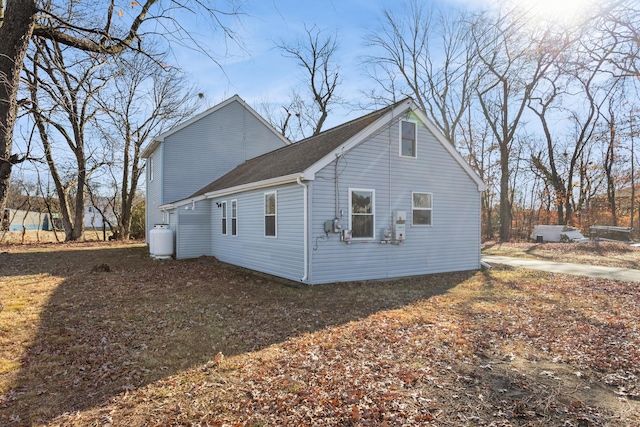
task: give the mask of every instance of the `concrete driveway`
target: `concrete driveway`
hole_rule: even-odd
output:
[[[495,264],[501,264],[516,267],[545,271],[555,273],[585,276],[632,282],[640,282],[640,270],[634,269],[619,268],[556,262],[541,260],[526,259],[491,255],[482,255],[482,260],[490,265]]]

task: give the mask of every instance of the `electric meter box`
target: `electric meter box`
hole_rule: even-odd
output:
[[[397,210],[393,212],[393,240],[397,242],[401,242],[405,240],[406,226],[406,211],[401,211]]]
[[[392,235],[392,228],[390,227],[385,227],[387,228],[383,228],[381,232],[381,241],[385,243],[391,241]]]
[[[337,218],[334,219],[325,221],[324,225],[324,229],[325,233],[339,233],[343,230],[342,229],[341,219]]]

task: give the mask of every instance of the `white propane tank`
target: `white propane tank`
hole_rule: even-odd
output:
[[[168,224],[155,224],[153,229],[150,231],[149,248],[151,257],[158,259],[170,259],[173,255],[173,233]]]

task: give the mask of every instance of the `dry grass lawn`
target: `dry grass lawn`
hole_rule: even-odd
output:
[[[640,269],[640,247],[635,247],[625,243],[610,242],[606,241],[600,242],[592,241],[584,243],[533,243],[527,242],[511,243],[501,243],[491,241],[484,243],[482,252],[485,254],[547,260],[561,262],[568,262],[624,268]]]
[[[29,244],[59,243],[64,241],[65,235],[64,231],[36,231],[30,230],[28,231],[0,231],[0,245]],[[95,230],[85,230],[82,240],[89,241],[103,241],[113,234],[109,231],[104,232],[100,229]]]
[[[365,282],[304,287],[225,265],[209,257],[188,261],[152,261],[144,245],[111,243],[0,245],[0,426],[144,426],[151,425],[236,426],[392,426],[413,425],[462,426],[640,426],[640,295],[637,284],[499,268],[391,281]],[[623,250],[606,256],[626,258]]]

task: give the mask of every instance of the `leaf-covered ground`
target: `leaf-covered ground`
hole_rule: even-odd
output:
[[[499,268],[481,272],[454,273],[387,282],[367,282],[304,287],[230,267],[207,258],[191,261],[151,261],[142,245],[80,244],[0,248],[0,425],[97,426],[197,425],[202,426],[387,426],[418,425],[453,426],[640,426],[640,295],[637,284]],[[226,356],[215,362],[219,351]]]

